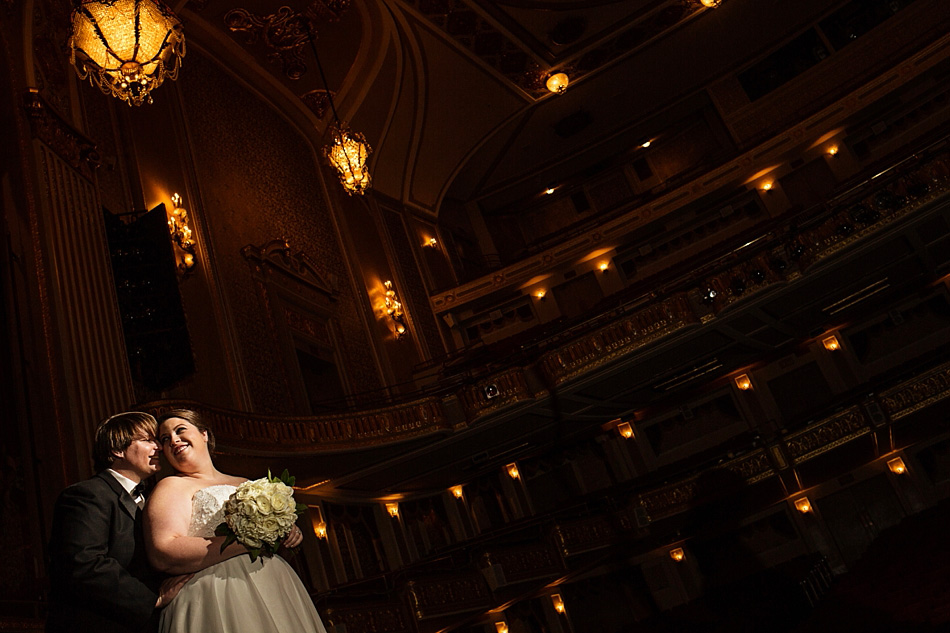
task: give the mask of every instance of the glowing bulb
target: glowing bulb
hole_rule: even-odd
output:
[[[546,82],[547,89],[552,93],[561,94],[565,91],[569,82],[568,74],[560,72],[549,76]]]
[[[544,289],[540,289],[536,291],[535,290],[534,296],[539,300],[540,300],[544,299],[546,295],[546,291]]]
[[[807,497],[802,497],[794,502],[794,506],[800,513],[805,514],[811,512],[812,508],[811,504]]]
[[[512,479],[517,479],[521,476],[516,463],[511,463],[506,466],[506,471]]]
[[[741,390],[751,390],[752,386],[751,381],[747,374],[743,374],[736,377],[735,380],[737,387]]]
[[[461,499],[463,496],[463,485],[457,485],[450,488],[450,491],[456,499]]]
[[[556,188],[550,187],[546,189],[544,193],[547,195],[550,195],[554,193]]]
[[[607,262],[601,262],[598,266],[598,267],[600,271],[605,273],[608,271],[609,267],[609,263]]]
[[[906,467],[904,463],[900,457],[897,457],[888,461],[887,464],[891,472],[898,475],[903,475],[906,471]]]
[[[628,422],[622,422],[616,427],[620,435],[626,439],[630,439],[635,435],[631,426]]]
[[[832,335],[822,339],[822,343],[825,349],[829,351],[836,351],[840,349],[840,345],[836,337]]]
[[[398,507],[398,503],[385,503],[385,507],[387,511],[392,518],[398,518],[399,511]]]
[[[676,548],[669,551],[671,559],[677,562],[680,562],[684,560],[685,556],[684,550],[681,548]]]
[[[708,8],[715,8],[721,5],[722,0],[701,0],[702,5]]]
[[[651,143],[652,142],[648,140],[641,144],[641,148],[646,148],[650,147]]]
[[[560,594],[553,594],[551,597],[554,608],[557,613],[561,614],[565,613],[565,606]]]
[[[771,181],[765,181],[761,186],[762,190],[767,192],[772,190],[774,185],[775,184]]]
[[[831,145],[833,146],[828,147],[827,151],[827,155],[834,156],[838,154],[839,150],[838,146],[834,145]]]

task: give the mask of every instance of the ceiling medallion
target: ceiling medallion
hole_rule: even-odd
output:
[[[296,80],[301,78],[307,69],[304,59],[303,49],[307,42],[309,22],[305,15],[294,12],[289,6],[282,6],[276,13],[261,17],[241,8],[230,10],[224,17],[224,24],[233,32],[239,32],[245,34],[245,44],[255,44],[259,39],[270,51],[266,56],[269,61],[282,64],[284,73],[289,79]]]
[[[313,0],[305,11],[313,17],[324,19],[331,22],[337,21],[341,18],[348,8],[350,4],[350,0]]]
[[[83,0],[72,12],[69,41],[70,61],[81,79],[87,78],[105,94],[110,94],[134,106],[152,102],[151,91],[161,85],[166,78],[175,80],[185,51],[185,41],[180,20],[161,0]]]

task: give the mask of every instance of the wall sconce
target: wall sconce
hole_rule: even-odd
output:
[[[631,425],[627,422],[622,422],[617,425],[617,430],[622,437],[626,439],[630,439],[634,437],[634,432]]]
[[[752,389],[752,384],[750,379],[747,374],[741,374],[735,378],[735,382],[738,388],[739,389],[744,391]]]
[[[404,314],[401,303],[398,299],[396,292],[393,288],[392,282],[388,280],[384,282],[385,292],[385,309],[393,324],[394,333],[397,340],[401,338],[407,331]]]
[[[435,248],[438,243],[436,237],[430,237],[424,240],[422,247]]]
[[[760,185],[760,189],[764,192],[769,192],[773,189],[774,185],[774,182],[770,181],[765,181]]]
[[[803,497],[794,501],[794,506],[800,513],[805,514],[810,513],[812,509],[811,503],[807,497]]]
[[[607,273],[609,269],[609,262],[601,262],[598,266],[599,270],[603,273]]]
[[[322,512],[320,506],[309,506],[311,520],[313,531],[317,538],[323,539],[327,539],[327,524],[322,516]]]
[[[534,292],[534,296],[540,301],[544,300],[546,297],[546,290],[544,289],[539,289]]]
[[[457,485],[448,489],[453,495],[457,499],[462,499],[463,495],[463,485]]]
[[[704,7],[711,8],[716,8],[720,6],[723,0],[700,0],[700,2]]]
[[[174,245],[173,249],[175,255],[176,267],[180,275],[184,276],[191,271],[195,263],[195,256],[196,244],[193,238],[193,233],[188,224],[188,211],[182,207],[182,200],[179,194],[175,192],[172,196],[173,209],[168,215],[168,226],[172,241]]]
[[[836,351],[840,349],[840,345],[836,337],[833,335],[822,339],[822,344],[826,350],[831,351]]]
[[[521,476],[516,463],[511,463],[506,466],[506,471],[509,476],[513,479],[517,479]]]
[[[650,147],[653,141],[647,140],[640,145],[640,147],[645,149]]]
[[[906,467],[904,463],[900,457],[896,457],[888,461],[887,464],[891,472],[897,475],[903,475],[907,471]]]
[[[495,622],[496,633],[508,633],[509,629],[507,623],[503,621]]]
[[[839,149],[837,145],[832,145],[828,147],[826,151],[828,155],[833,157],[837,155],[839,151]]]
[[[560,614],[564,614],[566,610],[565,605],[560,595],[561,594],[552,594],[551,597],[554,608],[556,612]]]
[[[549,187],[543,192],[547,195],[552,195],[556,190],[556,188],[554,187]]]
[[[676,562],[682,562],[685,557],[685,551],[681,548],[675,548],[670,550],[669,554],[672,560]]]
[[[385,508],[389,515],[393,518],[398,518],[399,514],[399,510],[398,503],[393,502],[391,503],[385,503]]]
[[[557,94],[563,94],[568,86],[569,78],[567,74],[562,72],[558,72],[550,75],[547,79],[545,85],[550,92]]]

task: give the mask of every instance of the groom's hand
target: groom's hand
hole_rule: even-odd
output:
[[[173,576],[168,578],[161,584],[158,598],[155,607],[157,609],[167,606],[177,595],[185,584],[192,578],[194,574],[183,574],[185,575]]]

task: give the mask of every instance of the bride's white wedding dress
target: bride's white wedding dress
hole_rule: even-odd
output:
[[[179,594],[161,613],[160,632],[168,633],[327,633],[305,588],[292,568],[279,556],[258,558],[253,564],[247,555],[240,555],[200,571],[186,584]],[[236,488],[230,485],[215,485],[197,491],[193,498],[190,536],[214,537],[214,530],[224,519],[224,503]]]

